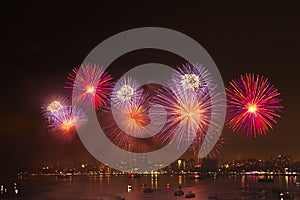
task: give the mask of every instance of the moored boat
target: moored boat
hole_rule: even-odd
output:
[[[175,197],[176,196],[180,196],[184,195],[184,191],[182,190],[178,190],[174,192]]]
[[[196,195],[190,191],[188,192],[190,193],[186,194],[185,198],[195,198]]]

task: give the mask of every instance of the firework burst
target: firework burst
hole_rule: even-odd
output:
[[[82,110],[75,108],[71,106],[66,107],[63,111],[58,113],[55,117],[53,122],[48,125],[48,126],[49,133],[54,133],[58,134],[68,140],[71,139],[75,132],[75,129],[80,127],[86,123],[87,122],[87,118],[85,114]]]
[[[147,126],[148,125],[150,121],[149,114],[151,95],[149,92],[145,91],[141,88],[136,92],[140,95],[134,99],[130,104],[126,104],[126,106],[118,106],[114,107],[112,104],[112,112],[114,115],[114,120],[122,131],[124,133],[132,135],[130,136],[139,137],[146,137],[151,136],[151,131],[154,131],[152,130],[150,131]]]
[[[176,82],[176,84],[181,85],[176,89],[181,89],[176,92],[190,91],[198,93],[199,92],[204,92],[212,81],[212,77],[208,71],[203,65],[193,64],[188,63],[188,64],[183,65],[178,67],[176,72],[173,77],[173,82]]]
[[[154,92],[151,92],[151,89],[147,88],[149,85],[142,87],[133,79],[130,77],[122,77],[115,85],[114,90],[112,94],[111,108],[110,110],[113,114],[114,120],[118,126],[123,132],[135,137],[146,138],[151,136],[158,132],[162,128],[164,120],[158,116],[150,118],[151,114],[156,112],[151,108],[151,103]]]
[[[48,123],[51,123],[55,118],[58,115],[65,109],[66,109],[69,103],[67,99],[61,96],[56,96],[49,99],[45,102],[43,103],[41,107],[43,116],[47,119]]]
[[[198,141],[206,135],[209,126],[212,125],[218,127],[218,123],[211,120],[212,112],[218,112],[217,109],[212,110],[212,106],[217,106],[219,95],[213,93],[213,87],[211,75],[202,65],[192,65],[188,64],[178,68],[178,70],[172,78],[168,85],[168,88],[164,87],[158,93],[156,97],[156,103],[165,107],[168,116],[166,124],[162,133],[162,139],[169,141],[173,138],[175,134],[179,134],[179,141],[177,141],[178,145],[183,142],[192,143],[199,149],[200,145]]]
[[[152,94],[142,88],[140,88],[135,92],[139,93],[139,97],[131,101],[135,103],[126,104],[126,106],[118,104],[114,106],[112,101],[112,106],[99,113],[101,120],[102,118],[101,125],[106,135],[115,145],[128,151],[135,152],[146,152],[153,147],[149,146],[146,140],[152,136],[153,126],[149,127],[148,126],[150,122],[149,113],[151,97]]]
[[[88,109],[94,109],[94,108],[98,109],[106,105],[108,100],[109,100],[109,96],[111,92],[113,84],[111,81],[112,79],[109,74],[104,71],[103,68],[97,65],[93,65],[89,63],[85,63],[87,64],[82,64],[80,68],[74,68],[72,72],[67,77],[69,81],[66,84],[65,88],[73,90],[73,102],[76,106],[81,107]]]
[[[281,99],[277,98],[280,94],[273,84],[271,84],[267,78],[263,76],[254,74],[245,74],[247,75],[242,75],[237,79],[231,81],[226,89],[227,101],[228,106],[227,107],[227,124],[233,131],[238,132],[244,133],[248,136],[254,136],[266,134],[269,130],[273,128],[273,124],[276,123],[276,118],[280,118],[279,112],[282,112]]]
[[[141,95],[142,91],[138,83],[130,77],[123,77],[115,84],[113,92],[111,96],[111,100],[113,105],[120,109],[124,108],[125,107],[130,107],[136,103],[134,102],[141,101]]]
[[[173,138],[175,134],[179,134],[180,141],[177,141],[179,146],[181,142],[186,142],[188,143],[195,139],[196,136],[202,137],[206,130],[210,120],[210,108],[211,104],[209,94],[202,93],[202,98],[199,98],[199,95],[188,92],[184,92],[176,90],[174,85],[172,90],[164,88],[159,91],[156,99],[158,104],[164,106],[168,115],[167,121],[163,131],[163,140],[169,140]]]

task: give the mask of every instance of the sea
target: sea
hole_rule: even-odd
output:
[[[142,175],[132,178],[126,175],[88,176],[75,176],[64,178],[59,178],[55,176],[37,176],[24,178],[18,181],[18,185],[19,189],[18,194],[8,197],[4,195],[0,195],[0,199],[44,200],[119,200],[123,199],[130,200],[178,200],[185,199],[186,194],[192,193],[196,196],[191,199],[232,200],[261,199],[280,199],[278,196],[278,191],[283,192],[288,192],[293,195],[295,200],[300,200],[300,186],[294,184],[299,181],[299,177],[295,176],[282,176],[266,177],[254,175],[236,175],[226,176],[208,177],[204,179],[194,179],[189,175],[152,175]],[[179,196],[173,194],[180,189],[183,191],[185,195]],[[274,182],[259,182],[263,178],[271,178]],[[145,189],[149,191],[145,193]]]

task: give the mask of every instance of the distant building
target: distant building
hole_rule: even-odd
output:
[[[277,155],[279,156],[273,158],[273,162],[276,169],[278,169],[282,171],[285,169],[283,168],[290,168],[292,163],[292,160],[290,156],[286,156],[279,154],[281,155]]]
[[[171,167],[172,171],[177,172],[179,172],[187,170],[187,161],[184,159],[179,159],[175,161],[171,164]]]
[[[183,159],[179,159],[177,160],[178,168],[179,171],[186,170],[186,160]]]
[[[195,160],[193,159],[189,159],[186,164],[186,170],[187,170],[191,171],[195,169]]]

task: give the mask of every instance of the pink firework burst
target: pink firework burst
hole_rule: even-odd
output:
[[[110,95],[112,90],[113,85],[111,76],[102,69],[104,68],[94,64],[86,63],[82,64],[80,68],[74,68],[72,72],[68,76],[68,81],[65,88],[73,90],[73,102],[77,106],[82,107],[88,109],[98,109],[102,107],[107,104]]]
[[[227,125],[235,132],[239,132],[244,133],[248,136],[254,136],[266,134],[269,130],[273,128],[273,124],[277,123],[276,118],[280,118],[279,112],[282,112],[283,106],[280,104],[282,99],[278,98],[280,94],[273,84],[270,83],[267,77],[255,74],[245,74],[247,75],[242,75],[237,79],[231,81],[226,89],[227,101]]]

